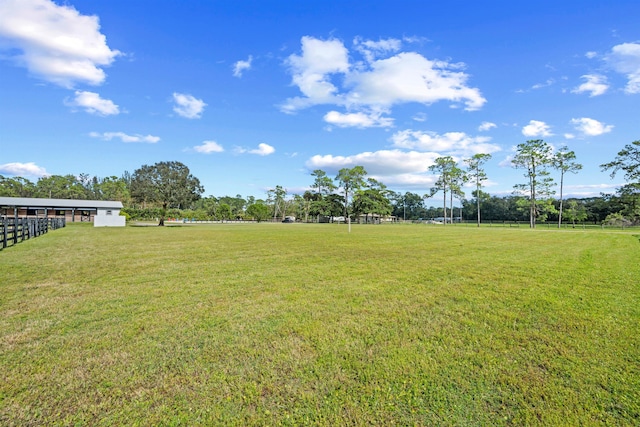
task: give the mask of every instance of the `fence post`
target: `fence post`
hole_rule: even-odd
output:
[[[14,245],[18,243],[17,238],[18,237],[17,228],[18,218],[15,218],[13,224],[13,243]]]
[[[8,219],[5,217],[2,221],[3,233],[2,244],[2,248],[6,248],[7,247],[7,243],[8,223]]]

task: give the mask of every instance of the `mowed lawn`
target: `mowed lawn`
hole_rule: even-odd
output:
[[[94,228],[84,224],[74,224],[0,251],[0,426],[58,425],[103,426],[124,425],[421,425],[515,426],[536,425],[640,425],[640,238],[632,232],[542,230],[414,225],[351,226],[322,224],[224,224],[171,227]]]

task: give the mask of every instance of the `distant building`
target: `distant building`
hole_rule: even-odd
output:
[[[67,222],[93,222],[95,227],[114,226],[125,226],[126,221],[125,217],[120,215],[120,211],[123,207],[122,202],[118,201],[108,201],[64,199],[29,198],[0,197],[0,216],[11,217],[35,217],[39,218],[54,217],[64,217]]]
[[[443,223],[441,222],[451,223],[451,218],[449,217],[443,218],[445,217],[434,217],[436,218],[431,218],[431,220],[436,222]],[[462,217],[458,216],[459,217],[453,217],[453,222],[456,223],[462,222]]]
[[[368,214],[360,214],[357,219],[358,223],[363,224],[379,224],[389,222],[396,222],[397,220],[396,216],[375,214],[370,213]]]

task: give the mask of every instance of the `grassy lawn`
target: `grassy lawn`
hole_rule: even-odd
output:
[[[640,425],[640,239],[632,232],[455,227],[416,225],[353,226],[349,235],[344,225],[315,224],[224,224],[170,227],[93,228],[85,224],[74,224],[0,251],[0,425],[143,425],[479,425]]]

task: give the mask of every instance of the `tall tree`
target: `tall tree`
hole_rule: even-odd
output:
[[[279,213],[281,214],[282,218],[284,218],[286,214],[286,203],[285,198],[288,192],[282,186],[278,185],[275,188],[267,191],[268,200],[273,203],[273,220],[275,221]]]
[[[349,203],[349,195],[361,188],[364,184],[364,178],[367,174],[367,173],[363,166],[356,166],[352,168],[344,168],[340,169],[335,179],[338,181],[343,191],[345,200],[344,211],[349,227],[349,233],[351,230],[351,223],[348,209]]]
[[[64,199],[88,199],[85,188],[77,177],[71,174],[63,175],[53,175],[40,178],[36,185],[36,197]]]
[[[558,221],[558,228],[560,228],[562,223],[563,205],[563,194],[564,176],[566,172],[575,173],[582,169],[582,165],[576,162],[575,163],[576,156],[574,151],[569,151],[567,147],[563,146],[552,156],[551,161],[552,167],[560,172],[560,193]]]
[[[584,221],[587,217],[587,212],[584,204],[580,203],[575,199],[570,199],[567,205],[566,216],[568,220],[572,222],[573,229],[574,228],[576,221]]]
[[[611,162],[600,165],[603,170],[611,170],[611,178],[614,178],[621,169],[624,173],[624,177],[629,181],[637,181],[634,183],[640,183],[640,140],[638,140],[626,145],[623,149],[619,151],[615,159]]]
[[[316,169],[310,174],[315,177],[315,179],[313,184],[314,188],[318,194],[325,195],[330,193],[336,189],[336,187],[331,178],[327,176],[326,172],[320,169]]]
[[[220,204],[219,202],[218,208],[216,214],[216,219],[218,219],[223,222],[231,219],[233,215],[232,208],[228,203],[221,202]]]
[[[198,200],[196,205],[199,209],[203,210],[208,218],[216,218],[218,206],[219,202],[217,198],[213,196],[208,196]]]
[[[330,204],[326,197],[336,189],[336,186],[331,178],[327,176],[326,172],[320,169],[316,169],[311,174],[315,179],[312,186],[314,193],[307,191],[303,196],[306,202],[305,219],[306,223],[308,212],[313,211],[317,217],[318,221],[320,215],[328,215],[330,210],[329,208]]]
[[[483,166],[483,165],[492,158],[490,154],[477,153],[470,158],[465,160],[467,167],[468,176],[475,184],[477,219],[477,226],[480,227],[481,221],[480,198],[481,193],[482,183],[487,180],[487,176]]]
[[[435,158],[435,163],[429,167],[429,170],[438,174],[438,179],[435,184],[435,187],[431,188],[429,194],[425,197],[431,197],[439,191],[443,191],[443,215],[444,219],[443,224],[446,224],[447,220],[447,194],[452,191],[453,179],[457,169],[455,160],[450,156]]]
[[[327,195],[323,201],[323,205],[322,207],[324,214],[334,217],[343,214],[345,203],[344,197],[338,194],[332,193]]]
[[[463,185],[468,181],[468,177],[465,171],[455,165],[454,165],[450,173],[450,223],[454,223],[454,213],[453,198],[455,197],[461,201],[463,200],[464,196],[464,192],[462,189]]]
[[[288,210],[289,214],[297,219],[305,217],[305,223],[308,216],[308,212],[307,208],[308,204],[302,195],[297,194],[293,194],[293,197],[289,200],[288,205]]]
[[[229,205],[230,209],[230,218],[237,218],[242,217],[246,203],[246,201],[239,193],[235,197],[229,196],[224,196],[219,198],[219,204],[225,203],[225,204]]]
[[[518,144],[514,158],[512,160],[512,165],[518,169],[524,169],[524,175],[528,181],[526,184],[516,184],[514,187],[518,192],[527,194],[526,201],[529,213],[530,227],[535,229],[536,223],[536,219],[540,216],[545,215],[552,207],[548,202],[548,198],[554,193],[551,188],[553,181],[547,168],[551,165],[551,148],[547,143],[542,140],[529,140],[524,143]]]
[[[611,170],[610,177],[614,178],[618,172],[623,171],[625,179],[629,182],[618,189],[618,194],[623,201],[626,207],[626,215],[631,217],[636,221],[640,219],[640,139],[627,145],[619,151],[616,157],[613,161],[600,165],[603,170]]]
[[[365,189],[356,191],[353,198],[353,210],[355,215],[365,214],[365,222],[369,223],[369,214],[373,214],[374,218],[376,214],[382,217],[390,214],[392,209],[391,203],[388,197],[390,193],[386,186],[382,183],[372,178],[368,178]]]
[[[94,196],[100,200],[112,200],[121,201],[126,205],[130,200],[130,194],[129,189],[125,180],[115,176],[112,176],[97,180],[93,187]]]
[[[263,201],[258,201],[248,206],[246,211],[247,215],[248,215],[258,222],[264,221],[264,220],[268,219],[270,215],[269,211],[269,207],[262,202]]]
[[[168,207],[187,208],[195,201],[199,199],[204,190],[198,179],[191,174],[188,167],[180,162],[172,161],[168,162],[160,162],[153,165],[145,165],[134,171],[131,180],[131,195],[133,199],[144,203],[148,202],[161,204],[162,209],[158,226],[164,226],[164,219]]]
[[[33,197],[36,191],[36,186],[30,181],[22,177],[7,178],[0,175],[0,196],[11,197]]]
[[[322,200],[322,196],[320,193],[316,193],[306,190],[302,197],[303,201],[303,205],[304,223],[308,222],[308,218],[314,204],[314,202],[318,202]]]
[[[100,199],[99,190],[98,188],[99,180],[98,178],[85,173],[80,173],[76,178],[77,182],[84,188],[84,199],[93,199],[97,200]]]
[[[413,220],[425,217],[424,199],[418,193],[405,192],[405,194],[396,194],[394,214],[398,217],[402,217],[404,220],[408,219]]]

